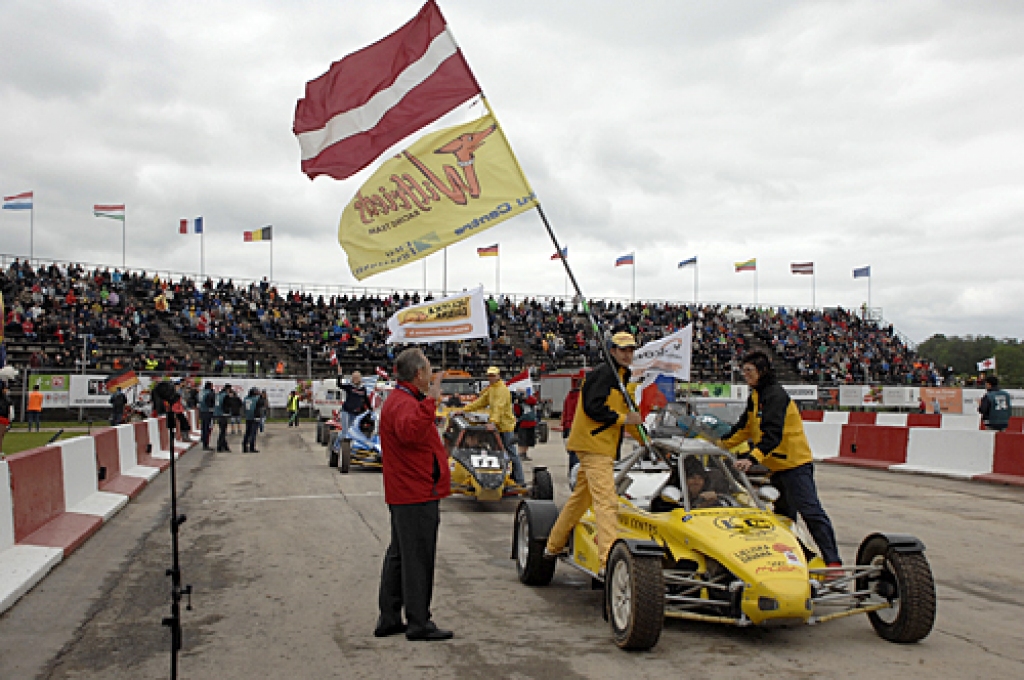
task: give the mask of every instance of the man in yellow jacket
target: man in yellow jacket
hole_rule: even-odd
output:
[[[552,557],[563,551],[572,529],[589,508],[593,507],[597,523],[597,542],[600,555],[600,565],[603,570],[617,533],[617,515],[618,501],[614,481],[614,464],[620,448],[624,429],[630,425],[633,436],[640,438],[634,427],[641,422],[640,414],[629,410],[626,398],[619,388],[619,379],[623,385],[628,384],[636,341],[630,333],[620,332],[612,336],[610,353],[615,365],[604,363],[587,376],[582,387],[566,448],[577,455],[579,464],[576,486],[551,530],[545,552]]]
[[[735,467],[745,473],[754,463],[759,463],[771,470],[771,483],[780,491],[780,498],[775,504],[775,512],[796,521],[798,514],[802,516],[828,567],[838,567],[842,564],[833,527],[819,500],[813,474],[813,455],[804,431],[802,419],[796,405],[777,381],[774,371],[766,354],[756,351],[748,354],[742,359],[742,369],[745,381],[751,389],[746,409],[736,424],[722,442],[728,449],[748,440],[754,445],[749,453],[741,455]]]
[[[525,486],[525,478],[521,461],[517,451],[514,439],[514,432],[516,421],[513,411],[510,391],[500,377],[500,369],[494,366],[487,368],[487,377],[489,384],[477,399],[464,407],[463,411],[477,411],[487,408],[489,412],[489,420],[500,434],[504,445],[513,465],[513,480],[521,486]]]

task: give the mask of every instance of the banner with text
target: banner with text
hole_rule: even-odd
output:
[[[386,343],[426,343],[450,340],[458,340],[488,337],[488,322],[482,287],[477,288],[457,295],[404,308],[390,317],[386,323],[390,333]]]

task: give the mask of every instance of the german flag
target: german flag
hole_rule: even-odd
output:
[[[139,380],[133,369],[129,369],[115,374],[108,378],[106,385],[107,390],[112,393],[118,388],[125,390],[138,384]]]

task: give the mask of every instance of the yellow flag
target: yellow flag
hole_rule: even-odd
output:
[[[413,143],[409,148],[383,163],[343,211],[339,227],[339,242],[346,252],[353,275],[359,280],[415,261],[535,207],[537,202],[500,128],[492,116],[488,115],[475,121],[429,134]]]

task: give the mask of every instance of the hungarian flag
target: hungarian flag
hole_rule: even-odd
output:
[[[323,173],[341,181],[366,167],[397,142],[434,121],[481,91],[434,0],[428,0],[414,19],[383,39],[334,63],[325,74],[306,84],[305,97],[297,102],[293,128],[301,148],[301,168],[311,179]]]
[[[244,242],[268,241],[272,240],[272,226],[268,226],[261,229],[250,231],[244,231]]]
[[[118,388],[124,390],[136,385],[140,382],[133,369],[128,369],[109,377],[106,383],[107,392],[114,392]]]
[[[125,204],[119,204],[113,205],[111,204],[94,204],[94,217],[103,217],[118,220],[124,222],[125,220]]]

